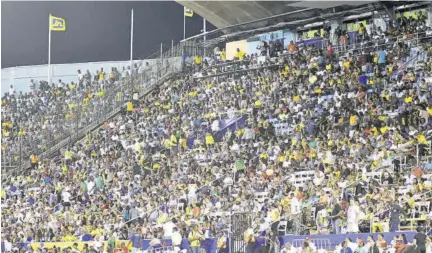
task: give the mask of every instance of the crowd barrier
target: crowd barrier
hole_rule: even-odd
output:
[[[361,238],[366,242],[367,237],[372,236],[375,240],[380,233],[359,233],[357,234],[350,234],[328,235],[311,235],[307,236],[301,235],[298,236],[294,235],[279,237],[281,247],[287,243],[291,243],[293,246],[298,247],[302,245],[302,240],[304,241],[306,237],[310,237],[312,242],[313,242],[317,249],[333,249],[337,246],[341,244],[346,238],[350,238],[354,242],[357,238]],[[394,237],[401,234],[405,234],[408,241],[411,242],[415,236],[416,232],[403,231],[405,232],[392,232],[382,233],[384,236],[384,238],[388,244],[392,241]],[[331,243],[328,247],[328,240]]]
[[[54,247],[63,249],[64,248],[71,247],[76,243],[77,243],[77,246],[78,250],[82,251],[84,247],[85,244],[89,245],[90,248],[97,242],[93,241],[76,241],[78,242],[43,242],[23,243],[19,243],[18,245],[14,245],[14,247],[17,247],[35,251],[37,251],[42,248],[53,249]],[[119,240],[114,244],[116,244],[116,248],[120,248],[122,243],[124,243],[128,248],[130,251],[133,248],[132,243],[130,240]],[[1,244],[1,252],[5,252],[5,245],[3,241]],[[102,243],[103,247],[105,250],[107,249],[108,241],[106,241]]]
[[[347,238],[351,238],[354,242],[357,238],[361,238],[366,241],[367,237],[372,236],[375,240],[379,233],[360,233],[358,234],[321,235],[291,235],[279,237],[280,246],[283,247],[286,243],[290,243],[297,247],[301,246],[306,237],[309,237],[317,249],[333,249]],[[150,246],[151,240],[141,240],[139,235],[129,235],[129,241],[118,241],[117,244],[124,242],[130,247],[143,250],[158,249]],[[63,247],[72,245],[72,242],[60,242],[52,243],[46,242],[44,243],[22,243],[21,247],[26,248],[30,247],[37,250],[40,246],[47,247]],[[395,232],[381,233],[384,235],[384,239],[389,243],[393,240],[394,237],[404,233],[408,241],[411,242],[417,232],[403,231],[405,232]],[[201,242],[202,248],[206,249],[206,253],[217,253],[217,238],[208,238]],[[190,248],[188,239],[183,239],[180,246],[179,246],[182,251],[184,249],[189,250]],[[173,246],[171,240],[161,240],[160,248]],[[265,242],[261,240],[257,240],[255,247],[258,247]],[[84,243],[85,242],[78,242],[78,248],[83,247]],[[5,252],[5,247],[2,241],[1,248],[2,252]],[[94,243],[90,241],[86,243],[90,245]]]
[[[296,247],[300,247],[302,243],[306,238],[306,237],[310,237],[312,241],[318,249],[333,249],[337,246],[341,244],[341,242],[348,238],[352,239],[354,242],[357,238],[361,238],[366,241],[367,237],[372,236],[375,240],[379,233],[361,233],[357,234],[350,234],[328,235],[307,235],[309,236],[301,235],[293,235],[283,236],[279,237],[280,246],[282,246],[289,242]],[[390,243],[395,236],[402,234],[402,233],[406,235],[408,241],[412,241],[416,233],[416,232],[405,231],[403,232],[394,232],[382,233],[386,241]],[[208,238],[202,242],[202,246],[206,251],[206,253],[217,253],[217,238]],[[142,243],[137,237],[138,241],[132,237],[128,238],[131,240],[134,248],[140,248],[143,250],[148,250],[150,247],[150,240],[142,240]],[[179,249],[189,249],[189,242],[187,239],[183,239]],[[163,246],[172,246],[171,240],[161,240]],[[265,244],[263,240],[257,240],[255,247],[259,247],[261,244]]]

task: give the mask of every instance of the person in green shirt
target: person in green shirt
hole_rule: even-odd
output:
[[[100,174],[96,179],[96,186],[98,190],[102,190],[103,184],[103,178]]]
[[[108,246],[112,249],[116,248],[115,247],[116,242],[115,238],[113,234],[112,233],[108,241]]]
[[[81,182],[81,188],[83,192],[87,192],[88,191],[87,184],[83,179]]]

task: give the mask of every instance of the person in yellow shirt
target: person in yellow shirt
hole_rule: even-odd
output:
[[[203,235],[199,230],[197,225],[195,225],[192,231],[189,233],[188,238],[188,239],[190,243],[192,253],[200,253],[200,248],[201,244],[200,241],[203,236]]]
[[[102,82],[105,80],[105,73],[102,67],[101,70],[99,73],[99,81]]]
[[[133,110],[133,104],[130,100],[128,103],[127,101],[127,113],[128,115],[132,114]]]
[[[350,116],[349,122],[351,127],[353,127],[357,126],[358,122],[358,120],[357,115],[353,114]]]
[[[223,232],[219,232],[220,235],[219,236],[217,243],[218,250],[217,253],[226,253],[226,246],[227,238]]]
[[[208,147],[214,144],[215,142],[213,136],[212,137],[211,133],[207,133],[205,139],[206,144]]]
[[[422,133],[421,133],[416,136],[416,137],[418,144],[419,154],[420,156],[424,156],[426,153],[426,149],[429,143],[428,142],[424,134]]]
[[[226,61],[226,52],[224,48],[221,52],[220,57],[221,57],[221,61],[224,62]]]
[[[407,94],[404,100],[406,104],[412,103],[413,101],[413,99],[411,95]]]
[[[66,233],[68,234],[64,234],[66,235],[62,237],[62,241],[65,242],[73,242],[77,240],[78,239],[69,232]]]
[[[195,64],[199,66],[200,64],[201,66],[202,61],[202,57],[198,55],[196,56],[195,56],[194,60]]]
[[[38,166],[38,156],[34,153],[30,156],[30,160],[32,169],[36,169]]]
[[[114,73],[115,68],[113,67],[111,70],[110,74],[109,72],[109,78],[110,84],[113,84],[115,80],[115,71]]]
[[[238,48],[237,48],[234,58],[236,60],[242,61],[244,59],[245,53]]]
[[[361,36],[362,35],[366,32],[366,28],[365,28],[363,23],[360,23],[360,28],[359,26],[358,32]]]
[[[271,213],[271,229],[273,233],[277,234],[277,230],[279,225],[280,217],[281,214],[279,206],[277,204],[273,204],[272,206]]]

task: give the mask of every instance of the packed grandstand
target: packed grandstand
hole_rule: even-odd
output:
[[[342,31],[332,41],[316,33],[314,39],[305,38],[285,46],[277,41],[261,42],[260,53],[250,55],[240,49],[228,60],[225,50],[217,48],[205,57],[195,56],[184,59],[182,70],[139,100],[113,89],[122,80],[138,80],[133,76],[146,68],[119,71],[78,74],[77,83],[48,85],[42,82],[31,94],[8,93],[2,97],[2,153],[11,162],[23,159],[31,163],[31,169],[11,172],[2,176],[2,252],[45,252],[48,248],[57,252],[98,252],[111,252],[144,249],[148,252],[188,251],[228,252],[236,242],[227,238],[237,238],[241,245],[234,252],[318,252],[332,250],[343,252],[432,252],[431,240],[427,236],[431,229],[432,167],[431,145],[432,125],[432,33],[425,16],[403,17],[386,30],[361,24],[355,34]],[[111,110],[124,104],[124,109],[80,140],[69,144],[53,157],[40,156],[49,143],[68,131],[70,124],[89,125],[101,108]],[[325,236],[343,235],[344,240],[334,243]],[[365,237],[354,233],[385,233]],[[404,231],[389,238],[387,232]],[[278,239],[291,234],[294,240]],[[347,36],[359,37],[352,44]],[[133,85],[149,84],[141,79]]]

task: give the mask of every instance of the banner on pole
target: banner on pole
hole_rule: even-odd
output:
[[[184,16],[189,17],[193,17],[194,13],[191,9],[184,7]]]
[[[50,26],[49,26],[51,31],[66,31],[66,24],[65,19],[58,17],[57,17],[50,15]]]

